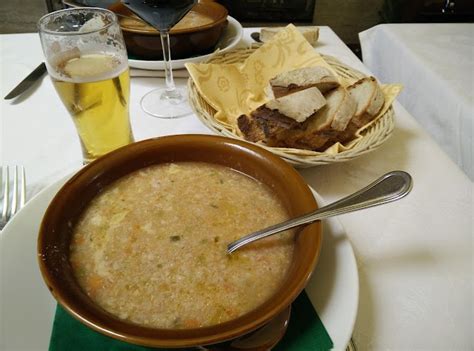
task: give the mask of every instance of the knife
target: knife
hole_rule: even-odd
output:
[[[8,100],[17,97],[28,89],[40,78],[41,78],[46,71],[46,66],[44,62],[43,62],[14,88],[9,94],[4,97],[5,100]]]

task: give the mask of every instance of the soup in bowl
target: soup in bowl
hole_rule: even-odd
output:
[[[215,136],[185,135],[151,139],[126,146],[105,156],[83,168],[65,184],[52,201],[43,218],[38,241],[39,264],[44,280],[55,298],[69,313],[88,326],[106,335],[135,344],[157,347],[182,347],[211,344],[226,341],[257,329],[282,312],[302,291],[316,264],[321,245],[321,225],[317,223],[253,243],[231,254],[226,253],[227,244],[253,231],[314,210],[317,206],[311,192],[300,175],[288,164],[260,147],[241,141]]]
[[[196,4],[170,31],[170,47],[172,59],[180,59],[207,54],[215,50],[215,47],[227,26],[227,9],[219,3],[211,1],[204,1]],[[136,59],[145,60],[163,60],[163,54],[160,35],[158,31],[146,23],[120,2],[117,2],[108,8],[117,15],[127,48],[128,53]]]

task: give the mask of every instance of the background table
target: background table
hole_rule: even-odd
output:
[[[473,250],[472,231],[473,187],[471,182],[399,103],[395,103],[396,128],[392,137],[377,150],[350,162],[317,167],[300,171],[306,181],[330,202],[359,189],[384,173],[396,169],[406,170],[414,177],[414,189],[408,197],[398,202],[340,217],[355,250],[358,261],[360,280],[360,305],[354,333],[355,341],[360,350],[421,350],[472,350],[473,346]],[[28,96],[19,101],[1,101],[2,137],[2,164],[24,164],[27,170],[29,196],[81,166],[82,157],[74,126],[56,94],[49,78],[45,78]],[[161,120],[146,115],[139,106],[140,97],[152,88],[164,84],[163,79],[149,78],[132,78],[131,110],[132,126],[137,140],[169,134],[188,133],[211,133],[194,115],[175,120]],[[0,35],[1,69],[1,93],[2,98],[43,59],[37,34]],[[343,62],[366,73],[370,72],[328,27],[322,27],[317,50],[325,54],[336,56]],[[250,33],[256,29],[246,29],[242,45],[250,44]],[[186,81],[182,79],[177,83],[184,86]]]
[[[448,154],[464,171],[474,181],[474,163],[473,159],[474,139],[474,24],[449,23],[451,24],[381,24],[359,34],[364,64],[383,82],[401,82],[405,87],[399,98],[404,107],[409,111]]]

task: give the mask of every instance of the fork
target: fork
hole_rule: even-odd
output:
[[[26,183],[25,170],[23,166],[16,166],[12,167],[6,166],[1,167],[2,185],[2,189],[1,193],[3,194],[2,207],[2,211],[0,221],[0,230],[3,229],[7,222],[24,206],[26,197]],[[10,191],[10,171],[13,167],[12,191]]]

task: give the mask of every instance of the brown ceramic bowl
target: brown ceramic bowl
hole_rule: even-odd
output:
[[[197,3],[185,17],[170,30],[170,41],[171,55],[172,59],[180,59],[200,55],[207,54],[213,51],[227,24],[227,9],[218,3],[207,1]],[[117,15],[130,58],[149,60],[163,60],[160,35],[158,31],[147,24],[121,3],[110,5],[109,9]]]
[[[191,329],[154,329],[127,323],[102,310],[81,289],[75,279],[68,259],[70,242],[73,229],[79,217],[91,200],[109,184],[135,170],[155,164],[170,162],[201,161],[223,165],[240,171],[270,186],[281,200],[292,217],[304,214],[317,208],[313,195],[304,180],[290,165],[271,153],[255,145],[238,140],[217,136],[195,135],[180,135],[147,140],[131,144],[108,154],[83,168],[64,185],[49,205],[41,224],[38,241],[39,266],[45,282],[55,299],[73,316],[86,325],[99,332],[114,338],[131,343],[154,347],[183,347],[213,344],[232,339],[250,332],[266,324],[291,304],[305,286],[316,264],[321,247],[322,231],[320,222],[303,227],[296,236],[294,259],[284,282],[279,289],[271,298],[254,310],[233,320],[213,326]]]

